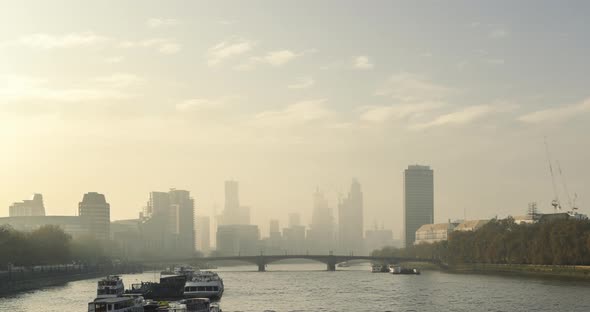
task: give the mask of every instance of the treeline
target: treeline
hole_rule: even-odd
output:
[[[74,240],[59,227],[54,225],[46,225],[38,229],[31,232],[25,232],[17,231],[5,224],[0,227],[0,267],[4,267],[9,264],[17,266],[43,265],[56,264],[64,264],[73,262],[91,264],[105,262],[107,258],[101,243],[91,238],[87,238]]]
[[[590,265],[590,220],[559,220],[529,224],[516,224],[512,218],[499,220],[493,219],[477,231],[469,232],[454,231],[449,236],[449,240],[431,244],[423,244],[403,249],[388,247],[372,252],[376,256],[394,256],[438,260],[452,265],[457,264],[485,263],[494,264],[527,264],[550,265]]]

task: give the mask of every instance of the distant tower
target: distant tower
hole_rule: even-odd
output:
[[[409,247],[413,245],[415,240],[415,233],[418,228],[425,224],[430,224],[434,223],[434,198],[433,171],[429,166],[411,165],[404,171],[404,202],[405,234],[405,247]]]
[[[210,237],[210,217],[206,216],[196,216],[197,242],[197,250],[201,251],[204,254],[209,254],[211,246]]]
[[[296,226],[300,226],[301,224],[301,219],[300,214],[296,213],[290,213],[288,217],[289,217],[289,224],[288,222],[289,228],[292,228]]]
[[[169,192],[171,215],[174,217],[172,218],[174,231],[178,236],[178,245],[181,251],[192,256],[195,250],[195,213],[194,200],[190,196],[190,191],[171,189]]]
[[[79,203],[79,216],[88,218],[90,225],[89,231],[97,240],[108,240],[110,233],[110,205],[107,203],[104,195],[94,192],[91,192],[84,194],[82,202]]]
[[[221,223],[226,225],[231,224],[242,224],[241,220],[244,216],[240,208],[241,208],[239,198],[239,185],[237,181],[229,180],[225,182],[225,202],[224,209],[221,220],[220,219]]]
[[[352,252],[359,254],[364,252],[363,235],[363,195],[360,184],[356,179],[353,179],[348,196],[340,201],[338,217],[339,221],[339,231],[338,235],[339,239],[339,248],[344,252]]]
[[[333,215],[327,200],[322,192],[318,188],[313,195],[314,207],[313,209],[312,220],[308,234],[308,238],[312,252],[327,253],[333,249],[334,245],[334,220]]]

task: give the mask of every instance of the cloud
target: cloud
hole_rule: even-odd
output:
[[[110,86],[117,88],[123,88],[132,86],[137,85],[143,83],[145,79],[139,76],[133,74],[123,73],[115,73],[115,74],[108,76],[99,77],[94,79],[95,81],[105,85]]]
[[[507,103],[498,102],[493,104],[480,105],[468,106],[456,111],[438,116],[433,121],[411,125],[410,128],[415,130],[419,130],[442,126],[457,125],[461,125],[468,124],[492,114],[511,112],[519,106]]]
[[[444,106],[444,103],[438,102],[426,102],[422,103],[401,104],[382,106],[370,106],[362,107],[361,110],[360,120],[366,122],[371,122],[380,123],[393,120],[399,120],[419,117],[426,113]]]
[[[412,74],[402,72],[391,76],[376,92],[376,95],[387,96],[397,101],[406,102],[438,102],[457,92],[456,90],[433,82],[427,78]]]
[[[221,25],[225,25],[224,26],[236,24],[239,21],[235,20],[219,20],[217,23]]]
[[[299,77],[296,82],[287,86],[290,89],[303,89],[312,87],[315,83],[315,80],[311,77]]]
[[[148,39],[137,41],[125,41],[120,43],[120,46],[124,48],[131,48],[138,47],[149,48],[153,48],[157,51],[163,54],[174,54],[180,52],[182,48],[182,45],[171,39],[159,38],[151,38],[153,39]]]
[[[509,34],[509,33],[506,29],[502,28],[495,28],[490,31],[489,36],[490,38],[499,39],[507,37]]]
[[[95,34],[91,32],[84,32],[80,33],[72,33],[61,35],[56,35],[41,33],[25,35],[9,43],[10,44],[26,46],[33,48],[44,49],[67,48],[98,45],[104,43],[110,39],[106,37]]]
[[[185,100],[175,105],[175,107],[177,112],[201,112],[217,110],[227,107],[227,104],[240,98],[242,98],[238,96],[224,96],[216,98],[193,98]]]
[[[312,100],[301,101],[290,105],[283,110],[271,111],[267,111],[256,114],[252,123],[253,125],[263,127],[287,127],[300,125],[304,125],[317,122],[328,119],[332,115],[331,111],[325,108],[326,99],[314,99]]]
[[[180,21],[176,19],[171,19],[155,18],[151,18],[146,21],[146,25],[151,28],[155,28],[166,27],[175,26],[181,23],[180,22]]]
[[[0,78],[0,100],[6,103],[10,102],[15,103],[44,101],[70,103],[77,102],[114,100],[127,99],[138,96],[124,91],[119,88],[112,85],[108,85],[96,87],[75,86],[69,87],[52,87],[48,85],[48,80],[39,78],[20,76],[4,76]]]
[[[503,65],[505,64],[505,60],[503,59],[486,59],[485,62],[489,64],[496,65]]]
[[[355,69],[364,70],[368,70],[373,69],[374,65],[374,64],[370,62],[369,58],[366,56],[362,55],[354,58],[354,62],[353,66]]]
[[[243,54],[249,52],[253,48],[255,44],[254,42],[242,39],[234,39],[227,41],[223,41],[208,49],[207,56],[207,63],[209,66],[213,66],[217,65],[226,60]]]
[[[124,57],[120,56],[111,56],[113,57],[108,57],[104,59],[105,63],[113,64],[122,62],[124,59]]]
[[[315,51],[316,50],[312,49],[307,51],[297,53],[290,50],[281,50],[271,51],[262,56],[258,57],[252,57],[246,62],[239,65],[234,68],[240,70],[250,70],[255,68],[259,64],[264,64],[269,65],[275,67],[280,67],[307,53]]]
[[[565,121],[574,117],[578,115],[590,112],[590,98],[588,98],[577,104],[566,106],[551,108],[537,111],[523,115],[518,118],[519,121],[532,124],[545,123],[557,123]]]

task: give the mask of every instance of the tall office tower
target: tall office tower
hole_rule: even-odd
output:
[[[170,198],[168,192],[157,192],[153,191],[155,192],[150,192],[149,199],[147,206],[147,211],[143,214],[147,217],[151,217],[166,216],[167,219],[169,212],[170,202]]]
[[[210,251],[210,243],[211,245],[210,238],[210,218],[207,216],[196,216],[196,229],[197,233],[196,237],[197,245],[197,249],[204,254],[208,254]]]
[[[352,252],[356,254],[364,253],[363,234],[363,195],[360,184],[356,179],[353,179],[348,196],[340,201],[339,206],[339,213],[338,217],[339,221],[339,247],[342,252]]]
[[[300,214],[296,213],[291,213],[288,215],[289,221],[289,228],[302,225],[301,224],[301,219]]]
[[[110,205],[107,203],[104,195],[94,192],[91,192],[84,194],[83,199],[79,204],[79,216],[87,218],[89,221],[89,233],[99,240],[107,240],[110,236]]]
[[[22,216],[45,216],[45,211],[42,194],[34,194],[31,199],[13,203],[9,208],[9,217]]]
[[[239,200],[239,185],[237,181],[229,180],[225,182],[225,201],[224,210],[219,221],[220,225],[239,224],[249,224],[249,219],[247,223],[243,218],[249,218],[249,214],[248,216],[242,211]]]
[[[310,248],[313,252],[323,253],[327,253],[333,250],[334,244],[334,221],[332,211],[328,206],[328,202],[323,193],[318,188],[313,195],[314,203],[314,207],[312,217],[312,222],[307,237],[309,242]]]
[[[434,198],[433,171],[429,166],[411,165],[404,171],[404,207],[405,229],[405,246],[408,247],[413,245],[415,241],[415,233],[419,227],[425,224],[430,224],[434,223]]]
[[[273,234],[271,233],[280,233],[279,226],[279,220],[275,219],[271,219],[270,221],[269,232],[269,236]]]
[[[195,225],[194,200],[190,196],[190,191],[171,189],[169,192],[171,216],[170,221],[175,233],[178,235],[177,244],[181,252],[188,254],[192,254],[195,250]]]

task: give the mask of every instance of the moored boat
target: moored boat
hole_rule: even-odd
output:
[[[143,298],[139,297],[127,296],[119,296],[121,297],[97,298],[92,302],[88,303],[88,312],[144,312],[143,303]]]
[[[376,263],[372,264],[371,271],[373,273],[389,273],[390,271],[389,266],[387,265],[374,264]]]
[[[106,298],[112,298],[120,296],[124,293],[124,285],[122,280],[119,276],[115,275],[110,275],[98,281],[97,290],[97,299]]]
[[[209,298],[219,300],[223,294],[224,290],[224,285],[222,280],[217,273],[210,271],[201,271],[194,273],[194,274],[191,280],[187,280],[184,289],[184,298]]]
[[[420,271],[418,269],[414,268],[404,268],[400,266],[394,266],[391,273],[395,275],[407,274],[408,275],[420,275]]]

